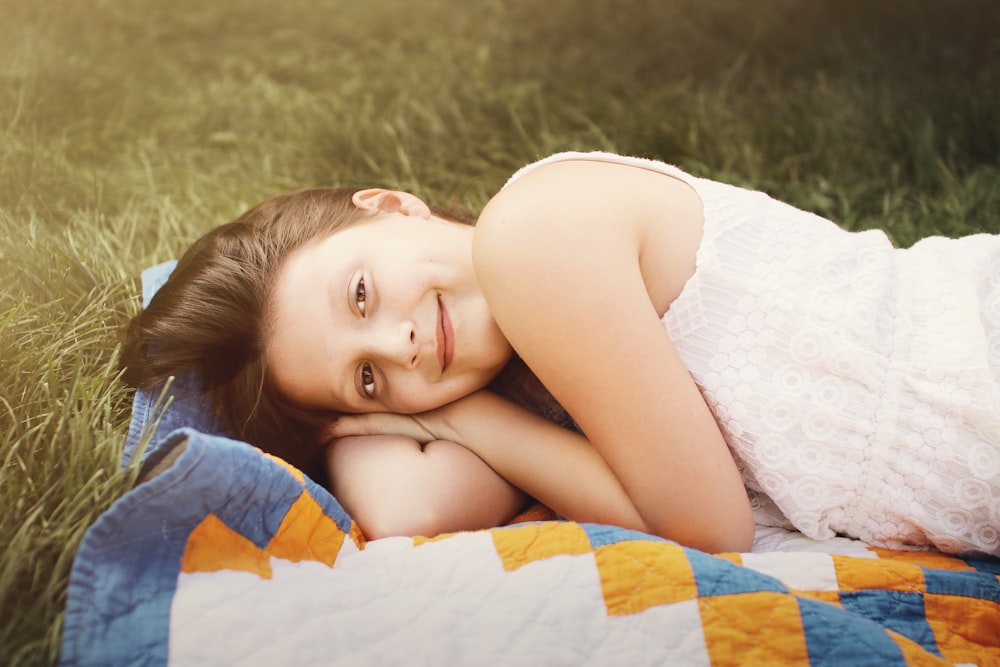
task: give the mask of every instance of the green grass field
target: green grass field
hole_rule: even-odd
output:
[[[312,184],[380,184],[409,189],[434,202],[477,209],[517,166],[556,149],[601,149],[657,157],[702,175],[759,188],[853,228],[884,227],[900,246],[930,234],[1000,233],[1000,4],[992,0],[563,0],[374,0],[364,3],[341,0],[36,0],[0,0],[0,487],[0,664],[52,664],[56,656],[71,557],[88,525],[131,484],[135,474],[116,465],[128,421],[130,393],[117,382],[117,329],[138,307],[138,274],[144,266],[175,256],[195,237],[272,193]]]

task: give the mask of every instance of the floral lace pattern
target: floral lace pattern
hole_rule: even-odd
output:
[[[1000,551],[1000,238],[984,235],[957,240],[929,238],[906,250],[896,250],[881,231],[848,234],[830,222],[756,193],[683,175],[702,196],[707,221],[696,273],[662,321],[716,416],[748,486],[758,523],[793,526],[812,538],[825,539],[839,533],[893,548],[935,546],[943,551]]]

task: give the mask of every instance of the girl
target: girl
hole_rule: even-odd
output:
[[[885,547],[1000,552],[1000,237],[929,238],[907,250],[895,250],[882,232],[848,233],[827,221],[753,192],[691,176],[662,163],[608,154],[559,154],[523,169],[487,205],[474,228],[455,224],[410,194],[378,189],[353,192],[347,204],[332,205],[330,193],[295,194],[267,202],[196,245],[132,329],[134,380],[143,383],[186,367],[198,367],[235,433],[267,446],[291,431],[312,444],[336,439],[329,456],[332,489],[370,535],[435,531],[494,524],[517,509],[524,491],[571,519],[611,523],[644,530],[708,551],[748,551],[756,523],[790,525],[819,540],[841,533]],[[509,364],[514,352],[581,429],[564,428],[484,389]],[[246,315],[235,323],[220,315],[236,304]]]

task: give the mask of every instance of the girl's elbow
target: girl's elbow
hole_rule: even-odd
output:
[[[734,522],[719,530],[710,541],[709,547],[703,550],[713,553],[743,553],[750,552],[753,545],[755,533],[755,524],[752,520],[746,521]]]
[[[703,550],[712,553],[746,553],[751,551],[754,540],[756,526],[751,514],[748,518],[737,520],[731,520],[727,522],[719,522],[717,531],[711,535],[707,545]]]
[[[404,508],[394,507],[373,507],[355,517],[362,532],[368,540],[373,540],[391,537],[413,537],[417,536],[432,537],[444,531],[442,518],[432,511],[419,511],[414,506]]]
[[[699,521],[696,530],[676,531],[676,525],[652,527],[648,532],[660,537],[678,542],[684,546],[694,548],[707,553],[746,553],[751,551],[755,535],[755,523],[751,521],[724,522]],[[707,527],[707,531],[701,530]]]
[[[723,548],[717,549],[714,553],[746,553],[752,550],[755,537],[755,524],[752,520],[734,526],[725,539],[726,544],[722,545]]]

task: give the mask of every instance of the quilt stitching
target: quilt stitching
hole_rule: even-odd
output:
[[[165,664],[191,656],[206,657],[239,626],[247,659],[261,659],[276,640],[290,661],[314,646],[338,646],[349,659],[378,664],[387,660],[461,664],[476,654],[491,664],[560,663],[606,663],[611,655],[632,663],[737,665],[751,662],[817,666],[851,664],[903,665],[961,663],[1000,666],[1000,567],[988,560],[878,550],[875,559],[813,553],[708,555],[661,539],[613,527],[550,521],[428,538],[391,538],[367,544],[357,527],[329,494],[293,469],[241,443],[186,430],[187,447],[172,468],[125,496],[88,532],[73,568],[60,660],[64,665]],[[276,617],[295,626],[263,624],[246,637],[246,628],[201,600],[239,611],[283,609]],[[494,636],[493,623],[508,629],[503,643]],[[794,586],[782,582],[783,569]]]

